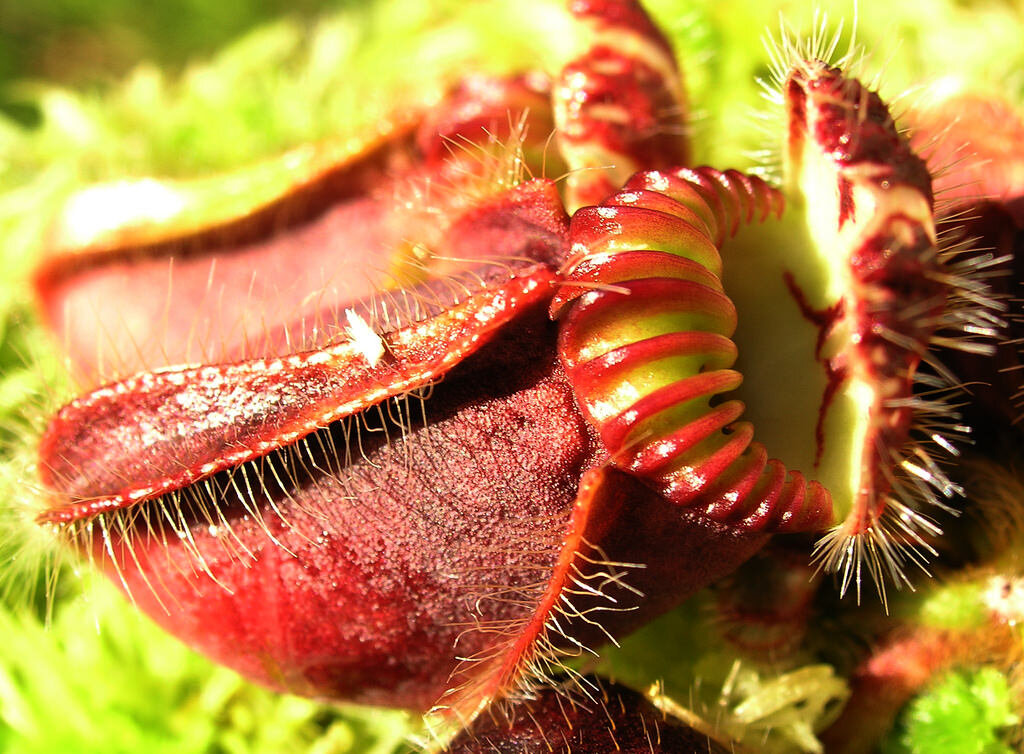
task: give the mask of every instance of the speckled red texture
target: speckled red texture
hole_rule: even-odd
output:
[[[601,455],[575,406],[575,398],[554,357],[553,330],[539,309],[449,375],[426,405],[428,424],[385,440],[381,434],[363,433],[361,453],[335,473],[316,473],[313,464],[298,474],[288,494],[266,491],[257,496],[264,522],[280,545],[237,503],[225,511],[235,535],[256,557],[234,557],[202,524],[192,526],[192,537],[215,581],[190,565],[193,557],[182,543],[139,532],[131,556],[118,544],[119,572],[137,604],[168,629],[217,660],[275,688],[309,695],[426,710],[448,689],[457,658],[499,651],[507,637],[489,628],[526,623],[540,598],[535,582],[552,568],[569,526],[581,472]],[[602,616],[606,630],[619,634],[645,622],[737,566],[764,543],[764,536],[743,535],[680,510],[616,471],[612,491],[591,515],[588,533],[613,561],[643,562],[646,568],[631,570],[626,581],[646,595],[614,591],[620,606],[639,609]],[[605,635],[581,626],[569,628],[572,635],[596,648]],[[280,519],[267,504],[272,497],[284,517]],[[111,567],[100,542],[95,555]],[[337,459],[320,459],[321,467],[337,466]]]
[[[265,523],[283,546],[275,545],[239,505],[228,508],[228,516],[235,533],[256,556],[253,562],[228,556],[223,545],[197,524],[192,535],[218,583],[188,567],[190,556],[180,545],[141,535],[134,541],[142,572],[125,556],[126,581],[136,602],[166,627],[216,659],[274,687],[303,694],[426,710],[444,693],[457,655],[471,656],[501,639],[473,628],[494,621],[526,621],[532,605],[483,597],[502,588],[524,588],[554,562],[575,501],[576,485],[589,452],[589,440],[574,408],[571,389],[554,374],[551,357],[508,363],[494,357],[497,349],[520,353],[541,335],[535,328],[502,339],[489,352],[438,387],[427,407],[429,427],[417,426],[404,437],[392,425],[390,443],[381,434],[362,433],[362,450],[336,474],[316,473],[311,464],[288,492],[257,496]],[[273,497],[284,519],[269,510],[267,497]],[[338,467],[338,459],[319,459],[322,467]]]
[[[495,689],[493,663],[464,663],[458,658],[529,654],[534,633],[548,616],[536,614],[546,591],[572,588],[554,573],[575,520],[585,529],[584,554],[632,564],[625,580],[636,592],[611,583],[608,596],[574,605],[579,610],[616,604],[616,611],[600,613],[603,632],[587,621],[559,619],[566,633],[592,647],[642,624],[736,567],[766,541],[688,513],[623,473],[609,470],[601,494],[576,500],[583,472],[606,461],[606,454],[578,412],[575,391],[554,356],[558,328],[546,317],[554,268],[566,247],[567,220],[550,182],[535,181],[469,208],[449,227],[445,242],[458,258],[509,257],[513,267],[496,267],[482,278],[486,287],[419,324],[383,333],[384,354],[373,366],[350,343],[282,358],[144,373],[89,393],[60,412],[42,441],[40,465],[56,501],[40,518],[75,527],[106,515],[135,519],[134,532],[126,543],[117,524],[101,518],[108,534],[91,538],[93,556],[156,621],[215,659],[277,689],[313,696],[426,710],[461,683],[470,690],[452,695],[469,711]],[[444,377],[422,408],[413,396],[404,410],[391,402],[408,388]],[[607,567],[580,560],[582,573]],[[346,354],[336,365],[326,358],[340,348]],[[518,631],[531,641],[514,644]],[[387,400],[384,412],[370,408]]]
[[[359,345],[348,341],[320,350],[297,353],[287,357],[143,373],[88,393],[65,406],[50,423],[39,445],[40,474],[44,484],[66,496],[69,502],[46,509],[40,520],[68,522],[153,499],[298,442],[320,428],[431,383],[482,346],[523,309],[548,301],[554,274],[545,266],[538,265],[506,283],[478,292],[430,320],[379,336],[380,355],[362,353]]]
[[[577,692],[575,701],[546,689],[537,699],[524,703],[506,715],[481,716],[477,723],[457,737],[447,750],[452,754],[521,754],[525,752],[559,752],[563,754],[725,754],[727,749],[717,742],[658,710],[640,694],[618,685],[588,677],[584,682],[594,685],[589,690],[593,700]]]

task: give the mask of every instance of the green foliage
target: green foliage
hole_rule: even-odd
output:
[[[108,80],[125,72],[140,59],[147,59],[172,68],[194,55],[208,55],[240,35],[252,26],[286,13],[309,15],[351,3],[341,0],[325,3],[318,0],[227,0],[213,4],[202,0],[165,0],[159,3],[139,3],[132,0],[45,0],[38,3],[0,3],[0,79],[43,78],[79,84],[93,80]]]
[[[1000,737],[1000,730],[1020,723],[1019,717],[1014,713],[1011,692],[1006,677],[995,668],[983,668],[972,673],[951,673],[927,692],[914,699],[902,714],[900,723],[884,750],[886,754],[1012,754],[1010,748]]]
[[[230,670],[212,665],[144,619],[105,582],[96,581],[87,588],[88,597],[64,604],[48,628],[29,614],[0,610],[0,699],[0,749],[10,753],[70,752],[116,754],[159,753],[274,754],[284,751],[318,754],[353,751],[385,753],[396,749],[404,738],[409,717],[403,713],[356,709],[336,710],[296,697],[275,694],[247,683]]]

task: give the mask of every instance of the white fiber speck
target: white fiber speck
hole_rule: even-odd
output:
[[[385,354],[385,345],[383,340],[357,312],[348,308],[345,313],[348,324],[346,331],[352,343],[371,366],[375,366]]]

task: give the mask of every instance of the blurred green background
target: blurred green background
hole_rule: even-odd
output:
[[[253,26],[284,15],[309,18],[359,0],[225,0],[216,3],[203,0],[163,0],[159,2],[138,2],[134,0],[41,0],[30,2],[6,0],[0,4],[0,87],[5,88],[2,107],[27,119],[34,117],[31,104],[12,95],[4,84],[24,79],[40,79],[75,86],[104,85],[116,81],[142,60],[150,61],[170,72],[180,70],[188,59],[208,56]]]

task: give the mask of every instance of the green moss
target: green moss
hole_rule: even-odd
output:
[[[995,668],[984,668],[970,673],[951,673],[925,693],[914,699],[902,714],[898,725],[882,751],[887,754],[1011,754],[1011,749],[999,735],[1008,727],[1018,725],[1020,720],[1013,710],[1011,693],[1006,677]]]
[[[131,607],[104,581],[88,584],[87,597],[63,604],[48,628],[34,616],[10,610],[0,611],[0,697],[0,741],[5,752],[187,753],[220,752],[226,754],[296,752],[390,752],[399,747],[408,729],[409,716],[396,712],[328,708],[297,697],[276,694],[247,683],[232,671],[212,665],[157,628]]]

